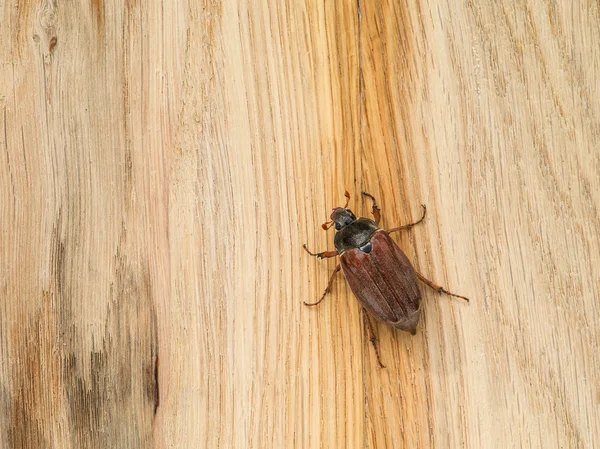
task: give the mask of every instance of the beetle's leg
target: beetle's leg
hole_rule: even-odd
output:
[[[427,279],[421,274],[419,272],[415,272],[420,280],[427,285],[433,289],[440,293],[444,293],[448,295],[463,299],[469,302],[469,298],[456,294],[452,293],[446,290],[441,286],[438,285]]]
[[[308,249],[305,243],[303,247],[306,251],[306,252],[312,256],[313,256],[317,257],[321,259],[325,258],[329,258],[337,256],[338,254],[337,250],[327,251],[318,253],[314,253],[308,250]]]
[[[363,191],[362,194],[372,199],[373,203],[372,208],[372,213],[374,217],[374,221],[378,224],[379,224],[381,217],[381,211],[376,202],[376,200],[372,195],[368,193]]]
[[[386,231],[388,234],[394,232],[405,229],[409,229],[416,225],[420,223],[424,220],[426,213],[427,210],[425,205],[421,205],[423,209],[423,214],[421,218],[417,221],[413,223],[405,225],[390,229]]]
[[[310,303],[304,302],[304,305],[309,306],[315,306],[322,302],[327,294],[330,292],[334,279],[335,275],[339,272],[341,268],[341,264],[338,264],[331,275],[326,288],[323,294],[320,299],[316,302],[314,303]]]
[[[369,340],[373,346],[376,355],[377,361],[381,369],[386,367],[382,364],[377,344],[377,339],[375,336],[374,330],[366,309],[363,306],[362,310],[363,314],[363,319],[368,335]]]

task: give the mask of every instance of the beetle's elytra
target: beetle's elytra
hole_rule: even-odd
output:
[[[357,298],[363,309],[363,318],[380,367],[384,367],[381,361],[372,325],[368,315],[372,315],[381,321],[398,329],[409,332],[414,335],[419,321],[421,308],[421,296],[417,283],[417,278],[434,290],[469,301],[466,297],[452,293],[428,280],[416,271],[404,253],[388,234],[396,231],[410,228],[423,221],[427,209],[423,206],[423,215],[417,222],[387,230],[380,229],[378,225],[380,220],[380,210],[374,197],[366,192],[361,192],[373,201],[372,212],[374,220],[367,218],[357,218],[347,206],[350,196],[346,191],[346,206],[333,209],[330,222],[323,224],[323,229],[328,229],[335,224],[336,232],[334,242],[336,250],[317,253],[313,253],[303,246],[310,255],[320,258],[340,257],[340,262],[336,267],[321,298],[315,303],[304,303],[310,307],[319,304],[329,292],[336,273],[341,269],[351,289]]]

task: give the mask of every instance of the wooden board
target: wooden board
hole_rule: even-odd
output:
[[[67,4],[54,1],[4,2],[0,7],[0,269],[0,447],[15,448],[231,448],[600,447],[600,41],[600,12],[597,2],[445,2],[441,0],[196,2],[93,2]],[[420,272],[450,289],[471,297],[469,305],[423,288],[424,310],[416,337],[376,325],[385,370],[380,370],[364,331],[358,304],[340,276],[326,301],[312,310],[301,303],[318,299],[337,262],[313,260],[302,249],[302,244],[319,251],[332,247],[333,233],[320,230],[332,207],[343,204],[346,188],[352,194],[349,208],[365,216],[371,207],[359,194],[366,189],[380,200],[385,228],[407,223],[420,215],[420,203],[428,206],[425,222],[395,238]]]

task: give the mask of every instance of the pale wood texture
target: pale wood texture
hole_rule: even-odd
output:
[[[417,448],[592,448],[600,447],[600,15],[598,2],[391,0],[136,2],[62,2],[51,0],[0,3],[0,448]],[[359,196],[366,189],[379,199],[386,228],[418,218],[421,202],[429,207],[425,223],[395,237],[419,271],[440,284],[472,298],[470,305],[423,288],[424,312],[416,337],[376,325],[385,370],[379,369],[363,328],[359,307],[340,275],[330,296],[316,309],[301,305],[319,298],[336,261],[316,261],[300,249],[303,243],[316,250],[332,249],[333,233],[320,230],[332,207],[343,204],[345,188],[352,192],[351,209],[364,216],[371,205]]]

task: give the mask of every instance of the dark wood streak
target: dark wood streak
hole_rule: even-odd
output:
[[[85,341],[89,336],[88,318],[75,315],[74,310],[85,299],[76,294],[79,271],[74,263],[77,247],[73,243],[77,238],[68,206],[65,213],[60,207],[51,233],[48,287],[40,295],[40,304],[23,305],[17,310],[19,314],[7,330],[11,337],[9,351],[12,357],[1,360],[6,367],[0,367],[9,376],[0,378],[0,411],[5,419],[0,419],[0,447],[19,448],[35,448],[52,447],[52,425],[61,425],[66,439],[72,447],[98,448],[115,447],[150,447],[152,442],[153,421],[159,402],[158,375],[158,337],[154,295],[148,270],[142,261],[131,262],[118,246],[111,283],[106,287],[108,308],[103,333],[93,335],[91,345]],[[0,335],[6,332],[0,325]]]

